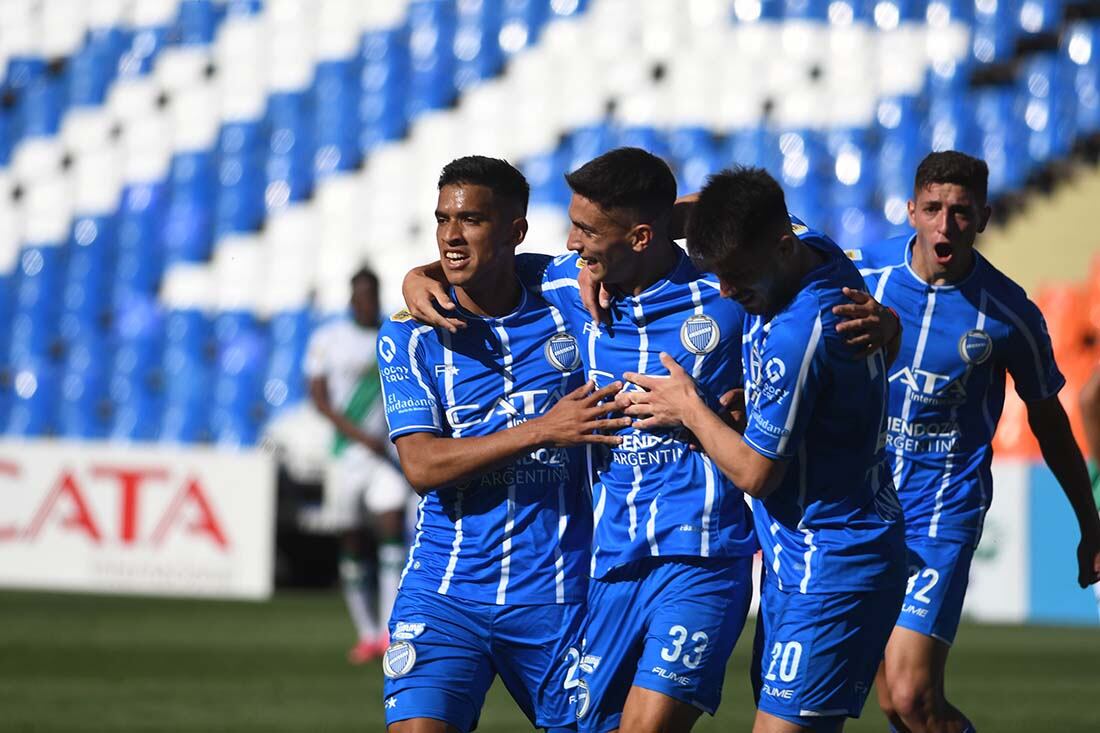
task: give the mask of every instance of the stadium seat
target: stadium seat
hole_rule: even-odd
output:
[[[446,108],[453,103],[456,91],[454,86],[455,74],[454,38],[455,28],[454,5],[444,0],[413,0],[408,7],[409,48],[410,60],[409,95],[406,106],[406,113],[411,118],[429,110]]]
[[[80,439],[103,439],[109,434],[114,417],[109,394],[109,354],[104,347],[104,339],[86,335],[83,340],[70,345],[66,362],[61,378],[61,393],[59,423],[59,432],[62,436]]]
[[[483,80],[490,78],[499,73],[504,62],[504,56],[501,49],[502,15],[499,3],[476,1],[472,2],[460,2],[456,3],[457,19],[454,41],[454,52],[456,59],[455,86],[460,92]]]
[[[30,359],[21,361],[13,361],[11,366],[12,394],[7,423],[7,434],[20,437],[42,437],[56,435],[58,431],[58,416],[60,396],[59,370],[57,366],[41,361]]]
[[[408,32],[406,28],[371,30],[364,34],[360,50],[361,73],[360,77],[361,93],[358,109],[359,117],[359,149],[365,155],[384,142],[396,140],[404,135],[408,125],[406,110],[406,97],[409,74]]]
[[[1076,128],[1081,135],[1095,134],[1100,131],[1100,20],[1074,22],[1068,25],[1062,36],[1061,56],[1063,65],[1070,77],[1074,96],[1076,100]]]

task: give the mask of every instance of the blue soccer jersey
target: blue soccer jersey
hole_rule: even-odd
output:
[[[752,555],[757,547],[749,511],[742,494],[704,453],[690,450],[681,431],[645,431],[630,427],[620,430],[622,440],[599,465],[601,469],[593,490],[594,514],[592,577],[602,578],[612,569],[642,557],[735,557]],[[611,325],[594,325],[580,298],[577,276],[582,265],[578,255],[568,254],[552,259],[536,255],[521,255],[517,261],[529,286],[540,286],[544,297],[560,311],[573,332],[579,334],[581,354],[589,378],[602,388],[630,371],[646,374],[668,374],[658,358],[662,351],[669,353],[693,376],[704,399],[715,408],[721,394],[741,383],[740,345],[744,312],[738,303],[721,297],[716,279],[697,270],[683,251],[671,273],[637,296],[618,297],[611,305]]]
[[[782,484],[763,501],[753,501],[754,520],[770,578],[782,589],[796,589],[804,594],[873,590],[894,584],[906,574],[901,513],[885,454],[886,379],[884,358],[880,351],[865,359],[852,359],[853,353],[835,329],[838,319],[830,309],[847,301],[841,287],[863,288],[859,272],[832,241],[795,224],[802,240],[826,257],[827,262],[806,275],[794,300],[769,320],[754,315],[747,319],[743,351],[748,419],[744,440],[763,456],[788,461]]]
[[[586,456],[583,450],[543,448],[479,477],[430,491],[420,502],[415,535],[402,581],[402,589],[426,590],[483,603],[516,605],[583,602],[586,592],[592,517]],[[525,290],[516,311],[502,318],[483,318],[463,312],[468,327],[455,334],[420,324],[404,314],[387,321],[379,332],[378,355],[391,440],[420,431],[450,438],[490,435],[541,415],[563,395],[584,383],[576,339],[567,330],[559,311]]]
[[[1013,376],[1017,393],[1027,402],[1055,396],[1066,381],[1057,368],[1043,317],[1021,288],[976,252],[972,272],[957,284],[937,286],[926,283],[911,269],[911,247],[914,237],[891,240],[852,254],[875,298],[897,312],[903,324],[902,348],[890,371],[888,447],[910,538],[925,537],[976,544],[980,538],[984,516],[992,500],[991,443],[1003,406],[1006,372]]]

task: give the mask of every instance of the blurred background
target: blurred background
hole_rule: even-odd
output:
[[[309,404],[302,360],[311,332],[347,310],[350,275],[365,263],[379,273],[384,313],[400,308],[399,280],[408,267],[434,258],[435,181],[444,162],[471,153],[505,157],[522,169],[532,185],[528,250],[563,252],[569,193],[561,174],[622,144],[644,147],[669,161],[684,193],[699,189],[708,174],[734,163],[762,165],[782,181],[790,210],[849,249],[906,232],[905,208],[917,163],[930,150],[959,149],[988,161],[995,223],[979,243],[992,262],[1024,285],[1044,311],[1068,386],[1061,395],[1080,436],[1077,394],[1100,358],[1100,232],[1094,224],[1100,188],[1100,1],[1050,0],[0,0],[0,586],[103,593],[268,599],[277,587],[331,586],[336,576],[336,541],[315,512],[332,429]],[[977,622],[1076,625],[1078,635],[1050,640],[1068,649],[1097,641],[1097,599],[1073,585],[1073,517],[1040,459],[1022,404],[1010,390],[996,445],[998,492],[976,563],[966,614]],[[242,631],[215,635],[214,654],[259,633],[263,614],[287,614],[270,635],[326,639],[320,618],[346,625],[329,601],[282,592],[264,606],[192,606],[5,592],[7,640],[24,686],[0,687],[0,705],[22,703],[24,730],[37,730],[24,685],[56,677],[56,669],[28,663],[54,641],[98,672],[79,645],[102,610],[108,644],[123,661],[147,638],[133,614],[211,614],[202,629],[239,617]],[[987,683],[998,661],[976,657],[959,665]],[[1058,662],[1060,689],[1071,695],[1081,676],[1070,662]],[[317,652],[303,645],[285,648],[287,665]],[[354,709],[376,711],[376,691]],[[79,715],[59,729],[94,725]],[[290,719],[258,719],[269,730]],[[184,719],[155,729],[185,729]]]

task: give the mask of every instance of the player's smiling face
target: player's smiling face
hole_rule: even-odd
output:
[[[636,235],[639,225],[626,221],[626,212],[606,211],[594,202],[574,192],[568,211],[571,223],[567,244],[569,250],[578,253],[593,282],[612,284],[621,284],[629,282],[637,268],[636,252],[638,243]]]
[[[912,260],[915,271],[928,282],[935,284],[958,281],[970,271],[973,255],[972,251],[977,234],[984,230],[990,210],[965,187],[954,183],[933,183],[918,191],[916,199],[908,203],[909,224],[917,231]]]
[[[492,287],[498,276],[507,268],[503,266],[514,258],[515,247],[521,242],[526,231],[526,222],[523,217],[513,218],[506,204],[495,202],[492,190],[483,185],[456,183],[447,185],[440,189],[435,215],[437,225],[436,236],[442,266],[450,285],[467,288],[483,285]]]

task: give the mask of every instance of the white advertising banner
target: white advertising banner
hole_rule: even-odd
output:
[[[55,441],[4,441],[0,441],[0,586],[83,591],[261,599],[270,596],[273,584],[275,465],[269,456],[257,450],[227,451],[210,448]]]
[[[1009,623],[1022,623],[1027,619],[1029,591],[1029,563],[1030,549],[1028,519],[1030,487],[1029,482],[1030,465],[1026,462],[999,460],[994,462],[992,471],[995,490],[992,504],[987,514],[980,543],[974,554],[963,613],[973,620]]]

